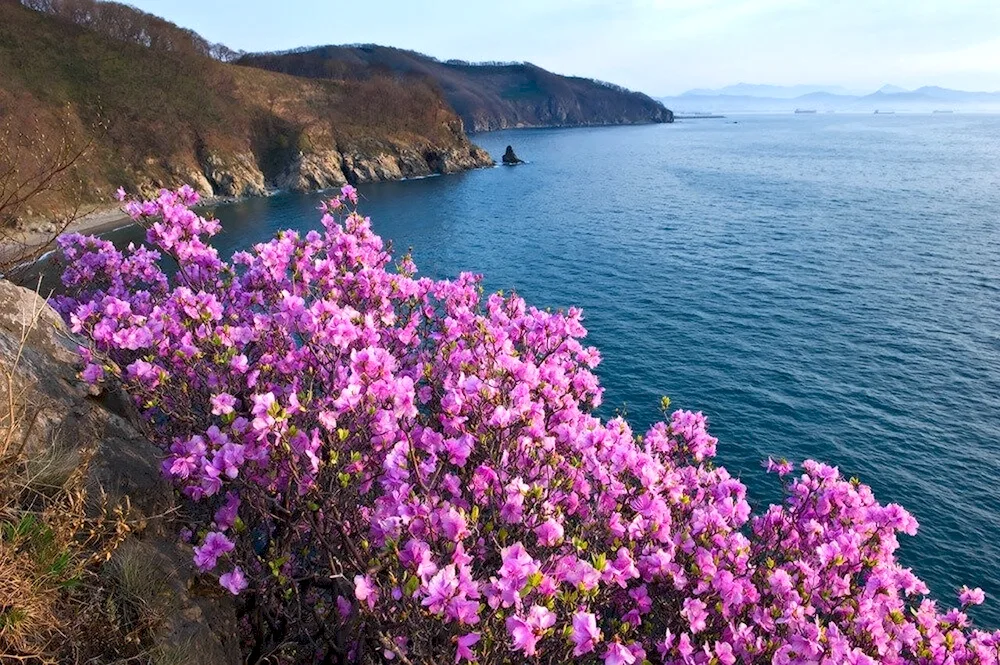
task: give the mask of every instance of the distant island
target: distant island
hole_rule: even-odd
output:
[[[910,91],[895,85],[886,85],[871,93],[853,91],[837,86],[817,86],[811,85],[779,86],[742,83],[718,89],[693,89],[677,96],[663,97],[659,100],[685,115],[695,111],[716,113],[735,112],[793,112],[797,109],[828,111],[872,113],[876,110],[887,111],[929,113],[945,111],[1000,112],[1000,92],[970,92],[927,85]]]
[[[30,221],[85,205],[107,205],[116,187],[147,194],[188,183],[208,197],[245,197],[277,190],[312,191],[352,184],[453,172],[494,165],[494,158],[470,141],[466,133],[516,127],[574,126],[670,122],[674,115],[659,101],[608,83],[557,75],[530,64],[440,62],[421,54],[380,46],[325,47],[282,54],[244,54],[209,42],[193,31],[121,3],[95,1],[0,0],[0,120],[16,144],[3,152],[10,165],[26,173],[38,155],[85,152],[72,166],[75,187],[52,188],[2,224]]]

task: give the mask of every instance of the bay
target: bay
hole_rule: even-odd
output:
[[[953,603],[959,585],[983,586],[990,598],[975,616],[986,626],[1000,627],[1000,124],[1000,117],[968,115],[819,115],[742,116],[653,126],[509,131],[473,137],[498,159],[508,143],[527,164],[410,181],[361,186],[362,210],[399,251],[410,248],[422,274],[443,279],[465,270],[484,274],[487,289],[515,290],[534,305],[557,308],[583,306],[590,339],[605,358],[598,371],[606,390],[602,416],[625,411],[638,432],[657,418],[660,396],[669,395],[676,407],[703,410],[719,440],[719,460],[748,484],[756,507],[779,498],[776,482],[759,467],[766,456],[825,460],[871,485],[881,501],[904,504],[922,524],[916,538],[902,537],[902,557],[944,603]],[[215,208],[225,228],[217,243],[226,256],[285,228],[318,228],[320,195],[283,195]],[[142,237],[133,227],[108,234],[122,243]]]

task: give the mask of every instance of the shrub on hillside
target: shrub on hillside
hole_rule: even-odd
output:
[[[768,464],[784,482],[785,500],[753,517],[741,482],[713,462],[716,445],[701,414],[679,410],[638,437],[622,418],[603,421],[590,412],[601,403],[597,350],[584,346],[581,313],[539,311],[512,294],[483,296],[478,277],[464,273],[452,282],[419,278],[408,256],[396,264],[368,220],[353,210],[358,195],[349,187],[323,207],[322,227],[302,234],[287,231],[224,262],[209,241],[220,225],[189,210],[198,198],[189,188],[126,204],[131,216],[147,225],[149,245],[120,251],[104,240],[76,235],[62,240],[67,295],[58,304],[75,331],[91,339],[82,376],[95,383],[112,376],[125,382],[165,454],[163,467],[202,515],[192,534],[196,564],[245,601],[244,629],[252,658],[271,653],[289,661],[513,662],[694,663],[997,663],[1000,634],[975,630],[964,610],[983,600],[980,590],[962,590],[959,608],[943,610],[927,597],[927,587],[896,560],[897,533],[915,534],[916,522],[900,505],[879,505],[869,488],[818,462]]]

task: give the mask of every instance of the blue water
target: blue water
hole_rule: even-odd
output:
[[[1000,116],[786,116],[679,122],[672,126],[516,131],[474,137],[497,158],[509,142],[529,164],[421,180],[365,186],[363,209],[399,250],[410,247],[423,274],[445,278],[465,269],[486,274],[486,287],[514,289],[538,306],[583,306],[591,340],[605,357],[599,373],[606,388],[606,414],[625,409],[638,430],[656,418],[660,395],[670,395],[675,406],[706,411],[719,442],[720,461],[744,478],[759,503],[775,498],[776,484],[758,466],[766,455],[827,460],[872,485],[881,500],[900,502],[922,523],[917,538],[904,538],[902,557],[948,603],[961,583],[981,586],[994,597],[976,616],[989,627],[1000,622]],[[263,239],[279,228],[317,226],[317,197],[285,195],[216,209],[226,228],[220,243],[229,251]],[[135,230],[113,234],[127,239]]]

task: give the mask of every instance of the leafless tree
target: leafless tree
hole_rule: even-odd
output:
[[[31,9],[52,15],[121,41],[133,43],[156,50],[209,56],[214,55],[213,51],[219,50],[227,55],[235,54],[224,46],[212,44],[192,30],[180,27],[166,20],[123,3],[93,0],[21,0],[22,4]]]
[[[38,114],[27,124],[16,121],[18,114],[12,114],[0,127],[0,273],[9,277],[21,266],[29,263],[51,248],[56,237],[84,212],[79,205],[58,210],[43,224],[35,228],[23,226],[24,218],[37,218],[43,209],[34,206],[51,206],[54,201],[82,201],[84,197],[83,184],[77,171],[93,145],[93,139],[81,139],[73,128],[68,114],[46,124]]]

